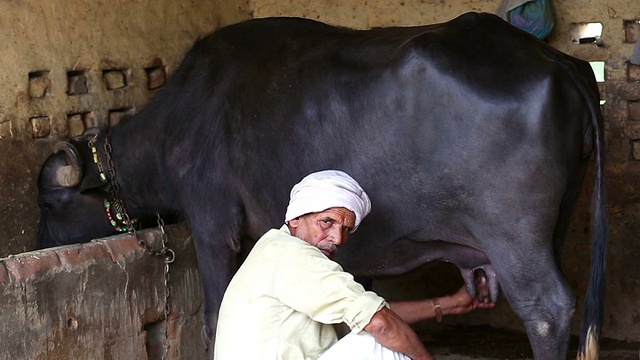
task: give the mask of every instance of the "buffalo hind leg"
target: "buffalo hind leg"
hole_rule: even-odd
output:
[[[549,360],[566,359],[570,334],[571,323],[575,309],[575,296],[558,268],[551,247],[537,246],[530,246],[526,251],[515,251],[511,253],[506,248],[492,249],[487,253],[501,254],[491,259],[503,292],[511,307],[523,321],[536,360]]]

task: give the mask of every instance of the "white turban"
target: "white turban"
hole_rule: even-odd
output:
[[[358,227],[362,220],[371,211],[371,203],[367,194],[356,181],[344,172],[335,170],[327,170],[310,174],[304,178],[291,189],[290,200],[285,217],[285,223],[300,216],[310,213],[320,212],[333,207],[343,207],[355,213],[355,228],[350,232],[354,232]]]

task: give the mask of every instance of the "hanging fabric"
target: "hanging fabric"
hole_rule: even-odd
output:
[[[552,30],[555,24],[556,18],[553,0],[502,0],[496,12],[496,14],[511,24],[528,32],[541,39],[546,38]]]
[[[630,59],[630,63],[637,65],[640,65],[640,40],[639,38],[636,42],[635,46],[634,51]]]

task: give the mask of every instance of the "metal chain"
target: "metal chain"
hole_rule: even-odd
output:
[[[116,177],[115,166],[112,157],[112,148],[107,136],[105,138],[104,149],[107,162],[108,179],[111,186],[111,189],[115,211],[123,215],[123,220],[128,230],[129,234],[135,237],[139,246],[140,246],[147,252],[154,256],[164,256],[164,281],[165,299],[163,308],[164,322],[164,342],[162,359],[167,360],[170,346],[169,341],[170,291],[169,285],[170,277],[170,265],[175,261],[176,255],[174,251],[168,247],[168,237],[165,231],[165,224],[159,213],[157,219],[158,226],[161,232],[161,248],[158,250],[153,249],[149,244],[139,237],[135,228],[134,224],[124,206],[124,204],[120,196],[119,187]],[[104,172],[99,161],[97,163],[99,171]],[[94,144],[97,136],[90,140],[90,146]]]
[[[138,237],[136,231],[120,196],[119,185],[117,181],[114,162],[111,156],[112,152],[112,148],[106,136],[105,138],[104,149],[107,160],[107,165],[108,179],[111,186],[111,190],[113,199],[113,204],[116,214],[121,214],[124,218],[122,219],[130,234],[134,235],[138,241],[138,244],[142,246],[151,253],[158,256],[163,254],[156,254],[154,250]]]
[[[158,226],[161,230],[162,244],[162,250],[165,254],[164,279],[165,299],[164,306],[164,343],[163,360],[167,360],[170,345],[169,342],[169,327],[170,301],[170,290],[169,286],[170,276],[169,269],[170,271],[170,264],[175,261],[175,252],[168,248],[168,237],[165,231],[164,225],[164,221],[158,213],[157,218]]]

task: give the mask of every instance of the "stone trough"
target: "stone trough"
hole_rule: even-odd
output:
[[[87,244],[67,246],[24,253],[0,260],[0,359],[61,359],[161,359],[165,336],[164,305],[165,301],[164,258],[151,255],[139,246],[135,238],[129,234],[91,241]],[[181,224],[167,227],[170,248],[176,252],[176,258],[169,268],[169,280],[168,359],[203,359],[204,349],[200,336],[203,302],[194,248],[190,235]],[[138,233],[156,249],[161,245],[161,231],[154,229]]]

